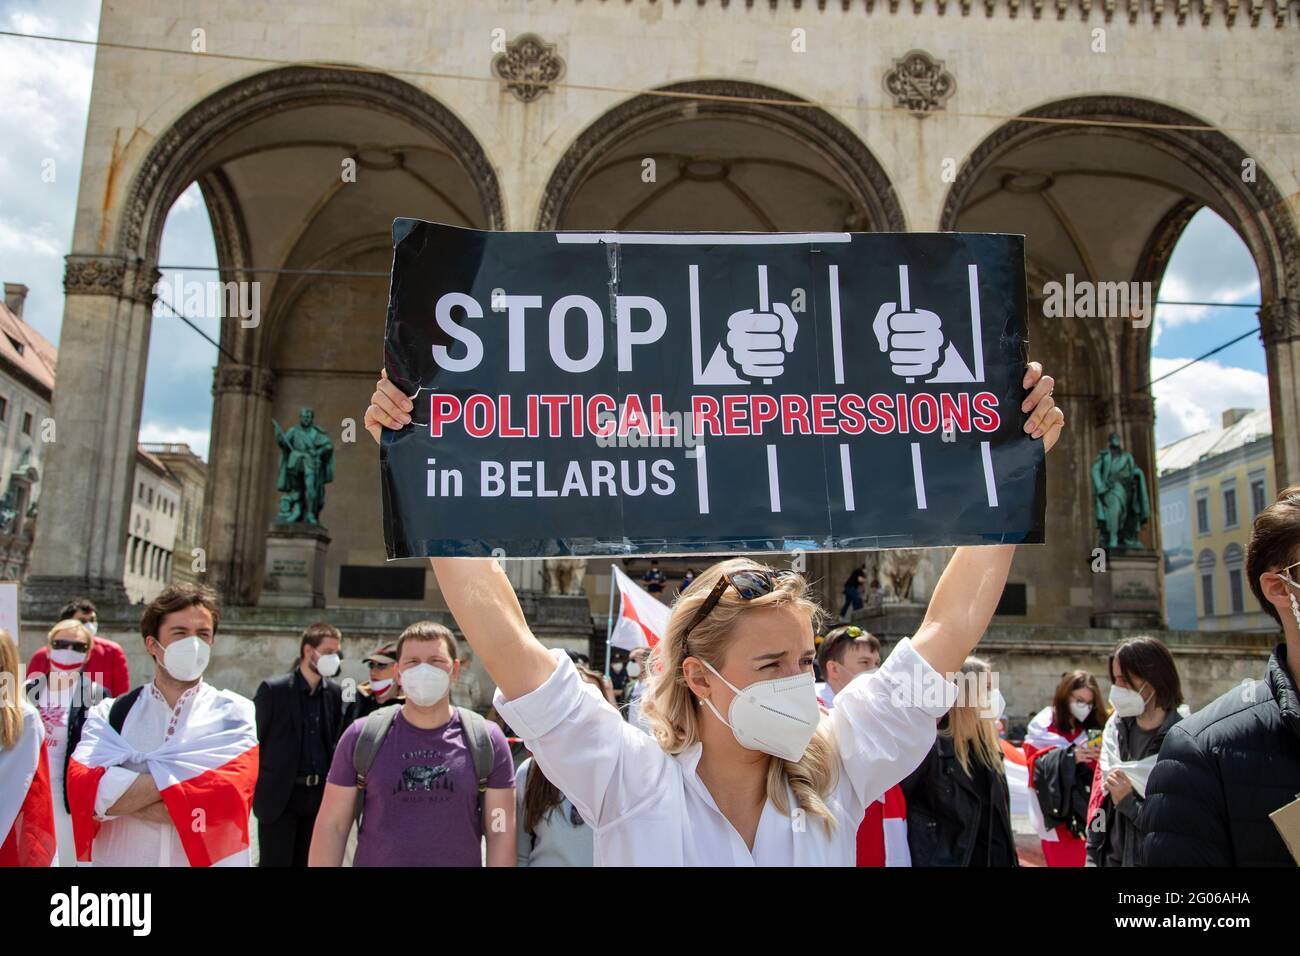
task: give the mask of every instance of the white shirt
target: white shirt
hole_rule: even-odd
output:
[[[629,725],[595,688],[581,679],[564,651],[554,651],[558,668],[539,688],[511,702],[497,691],[494,702],[499,712],[522,738],[549,779],[571,800],[594,831],[594,865],[627,866],[685,865],[798,866],[855,865],[857,830],[866,806],[920,765],[936,738],[936,720],[948,710],[949,702],[929,699],[949,697],[956,687],[942,678],[903,639],[880,670],[851,683],[835,699],[836,706],[827,718],[840,758],[838,781],[825,800],[837,823],[829,835],[819,818],[787,818],[768,800],[762,811],[752,852],[719,809],[696,772],[702,749],[698,742],[677,755],[665,754],[654,738]]]
[[[816,684],[817,695],[822,704],[829,709],[834,706],[835,693],[828,682],[820,682]]]
[[[134,816],[110,817],[105,813],[125,792],[145,768],[143,764],[129,763],[107,769],[100,781],[95,802],[95,818],[104,821],[95,840],[92,857],[94,866],[188,867],[189,863],[175,825],[156,823]],[[174,708],[169,707],[155,684],[151,681],[144,688],[126,716],[121,735],[137,751],[147,753],[161,746],[169,735],[182,725],[192,703],[201,694],[224,693],[203,682],[183,692]],[[113,701],[104,701],[99,707],[108,709]]]

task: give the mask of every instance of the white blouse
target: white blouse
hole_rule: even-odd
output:
[[[666,754],[652,737],[627,723],[593,686],[582,680],[563,650],[552,651],[559,666],[540,687],[510,702],[498,690],[493,703],[510,726],[521,736],[550,780],[569,798],[594,831],[594,863],[598,866],[854,866],[857,830],[867,806],[918,766],[936,740],[936,720],[947,712],[956,689],[915,652],[907,639],[901,641],[878,671],[858,677],[835,697],[835,707],[827,717],[840,758],[838,783],[825,800],[837,823],[833,833],[827,833],[821,819],[783,815],[769,800],[763,808],[752,852],[719,809],[696,772],[702,748],[698,742],[677,755]]]

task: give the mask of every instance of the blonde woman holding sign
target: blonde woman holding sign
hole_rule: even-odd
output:
[[[595,865],[855,865],[855,832],[868,804],[915,769],[936,740],[936,719],[948,710],[956,688],[942,676],[958,670],[985,630],[1002,593],[1015,546],[957,548],[935,590],[926,617],[914,637],[901,641],[879,671],[852,681],[837,697],[833,712],[821,714],[813,681],[814,621],[822,614],[801,576],[748,558],[725,559],[702,572],[674,603],[666,636],[656,647],[649,669],[656,676],[642,703],[643,717],[653,736],[633,727],[596,690],[585,683],[563,651],[547,651],[531,632],[508,578],[493,559],[431,558],[442,592],[463,633],[496,685],[496,708],[522,737],[543,770],[594,830]],[[1061,435],[1064,417],[1051,398],[1052,381],[1035,362],[1024,375],[1026,432],[1050,449]],[[383,430],[408,426],[413,403],[382,375],[365,416],[366,428],[378,442]]]

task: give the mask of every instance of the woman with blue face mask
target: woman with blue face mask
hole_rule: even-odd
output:
[[[496,561],[431,558],[440,590],[480,663],[498,686],[494,706],[524,740],[539,766],[593,828],[595,865],[855,865],[855,834],[867,806],[919,765],[936,738],[936,720],[952,706],[953,684],[943,676],[957,670],[983,634],[1000,599],[1015,548],[1001,545],[957,549],[935,589],[925,618],[914,637],[900,641],[878,671],[848,685],[825,717],[818,703],[813,676],[815,625],[823,612],[810,597],[803,576],[747,558],[731,558],[708,567],[676,598],[665,633],[651,655],[641,717],[650,734],[629,725],[596,689],[586,685],[564,651],[549,651],[533,636],[508,578]],[[1035,362],[1024,375],[1026,432],[1050,449],[1060,436],[1064,417],[1051,398],[1052,381]],[[414,404],[384,377],[380,380],[364,419],[372,437],[409,425]]]

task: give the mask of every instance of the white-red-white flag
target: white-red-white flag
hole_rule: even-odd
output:
[[[67,782],[78,862],[92,862],[94,840],[102,824],[93,815],[98,788],[106,769],[131,761],[144,763],[155,782],[192,867],[247,864],[249,855],[249,820],[258,771],[259,753],[255,727],[249,716],[246,701],[211,689],[196,696],[178,732],[153,752],[140,754],[111,727],[107,718],[111,700],[96,706],[88,716],[80,743],[69,762]]]
[[[23,727],[19,739],[13,747],[0,750],[0,834],[4,835],[0,847],[0,867],[41,867],[57,865],[57,851],[52,796],[43,722],[35,708],[22,700]]]
[[[621,597],[619,616],[613,628],[610,639],[610,645],[629,651],[641,647],[654,647],[666,634],[670,611],[668,607],[639,586],[614,564],[613,569],[613,583],[619,590]]]

